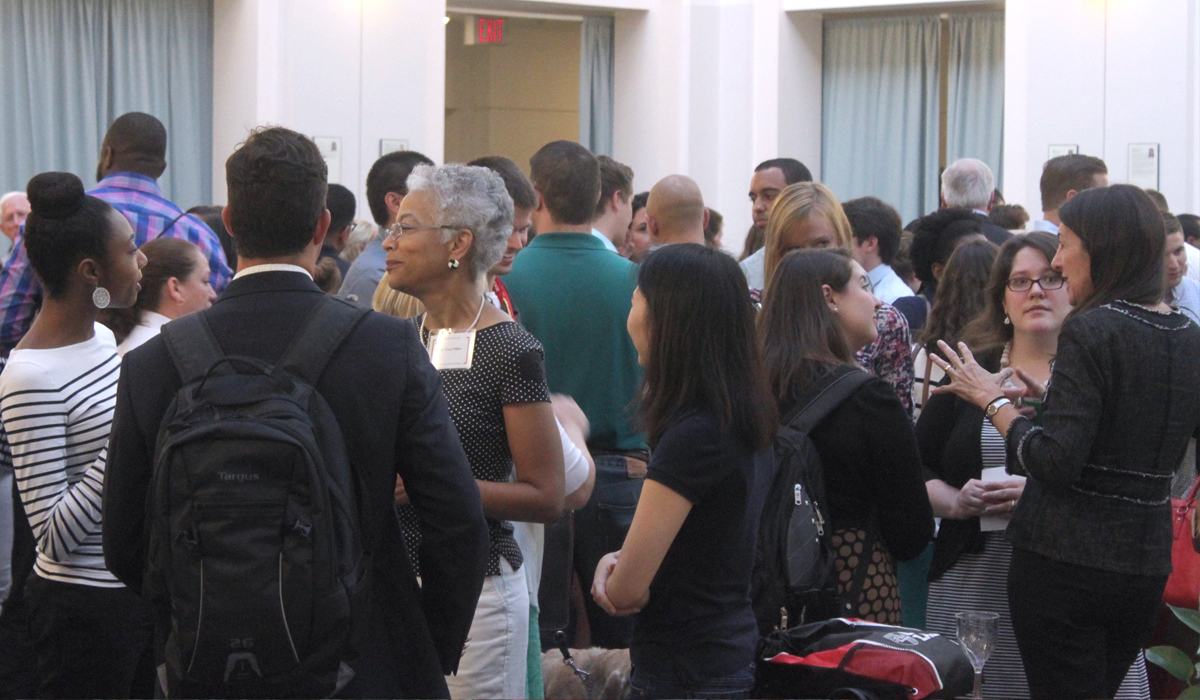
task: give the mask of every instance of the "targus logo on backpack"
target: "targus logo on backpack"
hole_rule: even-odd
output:
[[[242,483],[245,482],[256,481],[260,479],[260,475],[253,473],[240,473],[218,472],[219,477],[221,481]]]

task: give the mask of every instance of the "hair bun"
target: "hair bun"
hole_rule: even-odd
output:
[[[84,204],[86,196],[82,181],[75,174],[63,172],[46,172],[34,176],[27,185],[27,196],[30,202],[31,212],[43,218],[54,219],[66,218],[77,212]]]

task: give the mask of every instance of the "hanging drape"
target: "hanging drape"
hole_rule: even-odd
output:
[[[101,142],[110,123],[123,113],[140,110],[160,118],[168,131],[167,170],[158,182],[167,196],[184,208],[210,202],[212,155],[212,0],[4,0],[0,5],[0,133],[0,191],[21,190],[35,173],[51,170],[74,172],[89,186],[93,185]]]
[[[906,222],[938,205],[938,71],[939,21],[936,15],[903,17],[831,20],[824,22],[822,145],[822,179],[842,201],[871,194],[895,206]]]
[[[1004,13],[1000,11],[979,13],[953,14],[950,19],[947,162],[966,157],[981,159],[990,166],[1000,187],[1002,172],[1004,89]]]
[[[585,17],[582,22],[580,76],[579,142],[597,155],[612,155],[613,131],[614,77],[614,19],[610,17]]]

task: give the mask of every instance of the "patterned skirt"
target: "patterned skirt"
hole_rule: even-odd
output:
[[[832,540],[836,553],[835,568],[838,578],[839,615],[892,625],[902,625],[901,606],[894,559],[880,538],[876,536],[870,552],[864,552],[868,533],[862,529],[841,529],[833,531]],[[866,569],[861,585],[856,588],[854,572],[864,562]]]

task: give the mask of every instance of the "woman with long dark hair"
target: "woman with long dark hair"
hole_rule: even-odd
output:
[[[998,249],[994,244],[980,236],[961,243],[950,256],[938,287],[940,292],[933,304],[927,321],[918,339],[920,349],[914,357],[914,395],[915,413],[918,418],[923,407],[929,399],[929,391],[944,378],[944,373],[928,360],[929,354],[937,351],[937,341],[957,342],[964,329],[983,309],[985,304],[985,291]]]
[[[968,347],[939,344],[947,359],[938,360],[952,380],[936,392],[950,392],[983,410],[1006,443],[1008,472],[1029,477],[1007,530],[1013,549],[1007,587],[1013,627],[1033,698],[1112,698],[1151,631],[1172,561],[1171,482],[1188,442],[1200,423],[1200,329],[1163,302],[1165,233],[1162,216],[1144,191],[1131,185],[1084,190],[1061,207],[1060,246],[1051,266],[1066,280],[1074,309],[1061,328],[1049,383],[1017,369],[1026,396],[1045,400],[1040,426],[1020,414],[1002,388],[1012,369],[993,374],[979,364]]]
[[[697,244],[676,244],[649,254],[640,267],[628,328],[645,371],[641,402],[642,421],[653,451],[637,510],[621,551],[606,555],[597,566],[592,592],[596,602],[612,616],[638,613],[631,649],[634,695],[644,698],[716,697],[746,698],[751,688],[758,630],[748,595],[761,509],[773,475],[771,444],[777,423],[754,333],[754,310],[743,275],[732,257]]]
[[[922,477],[920,458],[909,417],[890,384],[877,377],[868,380],[808,433],[821,458],[838,571],[838,614],[892,624],[901,623],[901,609],[894,562],[912,559],[923,551],[933,536],[933,520]],[[782,416],[848,373],[862,371],[855,366],[854,352],[873,342],[878,335],[875,313],[881,303],[871,292],[868,274],[843,250],[805,250],[785,254],[771,278],[758,324],[769,381]]]
[[[0,417],[11,453],[18,489],[36,544],[36,559],[22,591],[29,610],[28,632],[36,658],[40,697],[129,697],[131,692],[150,693],[153,673],[149,620],[144,603],[107,569],[103,553],[101,513],[108,437],[116,399],[120,362],[112,332],[95,322],[99,309],[130,307],[136,299],[145,258],[135,244],[131,224],[105,201],[85,194],[80,178],[68,173],[43,173],[30,180],[27,190],[32,209],[22,238],[30,263],[46,294],[30,330],[11,353],[0,380]]]

